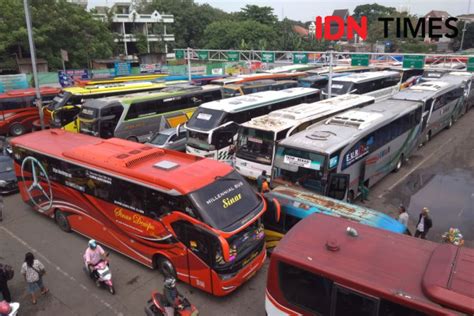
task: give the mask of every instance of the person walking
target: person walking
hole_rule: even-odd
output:
[[[427,235],[432,226],[432,220],[429,215],[429,209],[425,207],[424,207],[420,215],[419,214],[419,219],[417,224],[416,227],[416,231],[414,237],[418,238],[419,237],[422,239],[426,239],[426,235]]]
[[[263,182],[267,180],[267,175],[265,170],[263,170],[261,174],[257,178],[257,187],[259,193],[260,191],[261,193],[262,189]]]
[[[399,210],[398,222],[399,222],[405,226],[406,228],[406,233],[411,236],[411,233],[408,228],[408,224],[409,216],[406,210],[406,208],[402,205],[400,205]]]
[[[7,270],[6,270],[4,265],[0,264],[0,293],[2,297],[2,299],[10,303],[11,301],[11,295],[8,286],[7,282],[9,281],[11,276],[9,276]]]
[[[28,252],[25,256],[25,261],[22,266],[21,273],[24,277],[27,283],[27,290],[31,295],[33,304],[37,304],[36,293],[39,290],[41,290],[41,294],[46,294],[49,290],[44,286],[42,278],[46,271],[44,266],[39,260],[35,259],[32,253]]]
[[[359,188],[358,188],[360,192],[361,196],[361,202],[364,203],[366,202],[364,201],[369,201],[368,198],[369,192],[369,188],[365,185],[363,181],[362,180],[359,184]]]

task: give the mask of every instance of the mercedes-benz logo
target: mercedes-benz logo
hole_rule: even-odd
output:
[[[31,171],[33,180],[30,186],[25,189],[31,201],[41,212],[45,212],[49,210],[52,206],[53,200],[52,190],[50,180],[48,176],[46,171],[40,162],[35,158],[31,156],[27,156],[23,161],[21,167],[21,173],[23,184],[26,188],[25,176],[24,175],[25,167],[29,164],[31,167]],[[32,193],[36,190],[41,193],[40,197],[45,198],[49,202],[45,205],[41,206],[35,199]],[[45,191],[41,184],[41,179],[39,179],[39,174],[42,174],[47,182],[47,186],[49,190],[49,194]]]

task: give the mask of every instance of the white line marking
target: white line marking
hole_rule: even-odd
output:
[[[449,138],[442,146],[440,146],[433,152],[420,162],[406,174],[389,187],[385,192],[378,196],[378,198],[383,198],[384,195],[388,193],[401,182],[404,180],[412,173],[423,164],[428,160],[435,154],[442,149],[444,149],[444,146],[452,141],[453,138]]]
[[[463,212],[464,212],[464,208],[463,207],[459,213],[458,212],[458,217],[462,216]]]
[[[111,304],[108,303],[102,299],[96,294],[91,292],[86,286],[79,282],[72,276],[67,273],[67,272],[51,261],[45,256],[22,239],[6,228],[2,226],[0,228],[26,248],[27,248],[38,257],[43,261],[46,262],[64,276],[74,282],[78,283],[79,287],[88,293],[96,299],[104,306],[112,311],[115,315],[120,316],[125,315],[121,312],[120,312],[113,308]]]

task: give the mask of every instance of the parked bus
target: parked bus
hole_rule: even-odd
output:
[[[302,78],[301,77],[298,81],[299,86],[303,87],[307,87],[319,89],[322,89],[326,87],[328,83],[329,79],[329,75],[327,74],[323,74],[321,75],[314,75]],[[351,73],[333,73],[333,78],[336,78],[349,75]]]
[[[75,231],[151,268],[159,268],[167,275],[171,275],[195,287],[218,296],[227,295],[248,280],[263,264],[266,256],[261,218],[266,209],[266,203],[237,172],[225,164],[180,153],[120,139],[107,140],[57,129],[52,129],[26,135],[12,140],[16,174],[19,180],[19,187],[23,200],[40,213],[54,219],[60,228],[66,231]],[[71,252],[65,256],[76,256]]]
[[[183,81],[173,81],[164,83],[140,82],[118,83],[103,85],[91,85],[83,87],[74,87],[64,88],[62,92],[55,97],[48,108],[52,120],[51,125],[54,128],[61,128],[73,132],[79,132],[79,120],[76,118],[80,111],[82,103],[86,100],[128,94],[138,92],[155,91],[160,90],[172,85],[183,83]]]
[[[123,83],[140,81],[140,82],[156,80],[158,79],[165,80],[168,74],[162,74],[159,73],[155,74],[143,74],[124,76],[119,76],[110,78],[98,79],[83,79],[75,80],[74,84],[78,86],[99,85],[110,84]]]
[[[188,85],[169,87],[157,92],[148,92],[98,99],[87,100],[83,106],[78,116],[80,123],[80,133],[106,138],[116,137],[138,142],[145,142],[156,133],[164,129],[175,127],[186,122],[197,107],[203,103],[221,99],[222,91],[220,87],[209,85],[200,87]]]
[[[361,107],[374,103],[374,97],[358,95],[344,95],[313,103],[306,103],[283,109],[274,111],[266,115],[254,118],[247,122],[242,124],[238,132],[235,159],[235,167],[238,172],[248,178],[255,179],[265,170],[269,176],[272,170],[276,146],[279,141],[299,132],[304,130],[309,126],[325,120],[332,116],[350,109]]]
[[[299,80],[297,79],[308,75],[304,72],[287,72],[285,73],[262,73],[241,75],[219,79],[211,81],[211,84],[214,84],[223,86],[229,84],[236,84],[253,81],[260,80],[269,80],[267,79],[276,80]]]
[[[395,100],[405,100],[421,102],[424,104],[423,111],[423,115],[420,142],[428,142],[435,135],[445,128],[449,128],[453,125],[464,102],[464,89],[461,85],[461,83],[455,84],[439,80],[430,80],[419,84],[399,92],[392,97]]]
[[[276,91],[291,88],[298,87],[298,82],[294,80],[282,80],[278,81],[272,80],[259,80],[255,81],[246,82],[239,84],[229,84],[223,86],[224,97],[232,97],[250,94],[257,92],[267,91],[272,90]]]
[[[231,162],[233,156],[236,138],[239,126],[243,123],[248,121],[254,117],[264,115],[274,110],[285,108],[305,102],[313,102],[320,99],[319,90],[308,88],[294,88],[277,91],[267,91],[255,93],[248,95],[235,97],[208,103],[201,105],[186,124],[187,134],[187,139],[186,152],[195,155],[224,161]]]
[[[284,235],[296,224],[301,220],[315,213],[322,213],[328,215],[345,218],[357,222],[367,225],[384,229],[397,233],[406,233],[407,228],[395,219],[383,213],[367,208],[327,197],[299,188],[287,186],[279,186],[265,194],[265,199],[269,202],[268,209],[264,215],[263,220],[267,250],[272,251]],[[280,215],[278,219],[273,209],[275,207],[280,207]]]
[[[23,134],[32,130],[33,124],[34,121],[39,120],[39,112],[35,103],[36,97],[36,90],[33,88],[27,89],[14,90],[0,94],[0,135],[5,135],[18,136]],[[42,105],[47,106],[59,92],[59,89],[50,87],[42,87],[40,90],[42,101]],[[45,115],[45,120],[47,124],[49,121],[49,116]]]
[[[276,182],[287,182],[300,185],[319,194],[342,200],[347,199],[352,202],[359,193],[359,185],[363,183],[367,187],[371,187],[391,171],[398,171],[416,148],[421,126],[422,102],[396,100],[390,99],[359,109],[351,110],[337,115],[329,119],[325,123],[317,125],[283,140],[278,144],[275,156],[273,175]]]
[[[390,232],[339,218],[321,214],[314,214],[299,222],[281,241],[272,254],[268,271],[265,307],[268,316],[293,315],[316,315],[335,316],[358,315],[389,316],[439,316],[472,315],[474,311],[474,280],[472,270],[473,249],[446,244],[441,244]]]
[[[401,76],[399,72],[393,71],[376,71],[372,72],[358,73],[337,78],[332,81],[331,88],[331,93],[333,97],[338,95],[349,94],[361,94],[375,97],[377,101],[388,98],[400,89],[400,84]],[[328,94],[327,88],[322,91],[323,97],[327,98]]]

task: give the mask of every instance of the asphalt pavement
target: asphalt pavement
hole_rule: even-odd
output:
[[[144,315],[144,306],[153,290],[162,290],[163,278],[159,273],[112,251],[110,257],[113,279],[117,293],[113,296],[104,289],[97,288],[83,271],[82,255],[87,245],[87,239],[75,233],[66,233],[60,230],[52,220],[32,211],[21,199],[18,193],[5,198],[4,220],[0,225],[0,262],[12,265],[15,269],[15,277],[9,284],[14,300],[21,302],[20,315]],[[413,155],[400,172],[389,175],[371,189],[369,200],[365,205],[393,216],[397,216],[397,208],[401,203],[407,206],[410,217],[410,227],[413,232],[416,218],[424,205],[431,208],[434,226],[427,239],[439,242],[442,234],[451,226],[460,227],[466,237],[466,246],[474,247],[474,110],[471,110],[450,129],[440,133]],[[199,308],[201,315],[265,315],[264,304],[267,264],[248,282],[235,292],[226,297],[215,297],[182,283],[178,283],[179,290]],[[47,272],[43,280],[51,292],[39,298],[37,305],[32,305],[26,290],[26,285],[19,271],[25,255],[29,251],[33,252],[36,257],[45,264]]]

